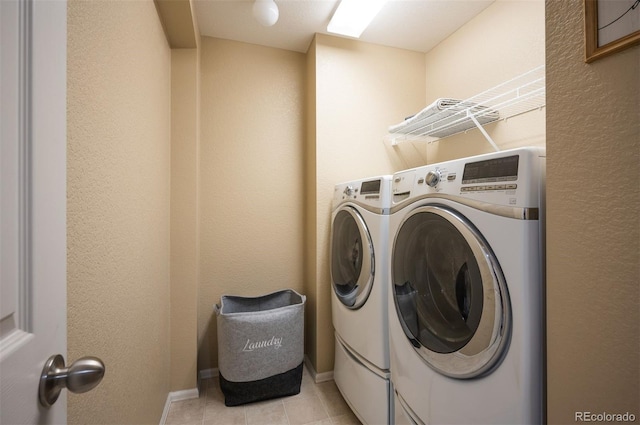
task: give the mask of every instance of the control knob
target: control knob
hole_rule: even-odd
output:
[[[440,172],[437,170],[432,170],[434,171],[429,171],[426,176],[425,179],[426,184],[430,187],[434,187],[440,182],[441,176]]]
[[[346,186],[343,192],[346,196],[351,196],[353,194],[354,190],[353,186],[349,185],[347,186]]]

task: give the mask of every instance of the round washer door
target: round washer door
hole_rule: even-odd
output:
[[[333,290],[342,304],[352,309],[356,309],[360,307],[366,302],[372,287],[374,279],[374,251],[371,237],[364,220],[355,208],[345,205],[336,215],[332,224],[331,251],[331,273]]]
[[[397,313],[405,334],[419,355],[435,370],[447,376],[458,378],[473,378],[490,372],[497,365],[507,347],[510,333],[511,315],[509,299],[505,280],[497,260],[484,238],[463,215],[445,206],[434,205],[417,208],[402,221],[394,241],[392,257],[392,290]]]

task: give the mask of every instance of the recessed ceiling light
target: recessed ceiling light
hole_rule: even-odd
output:
[[[342,0],[327,27],[327,31],[333,33],[358,38],[379,12],[387,0]]]

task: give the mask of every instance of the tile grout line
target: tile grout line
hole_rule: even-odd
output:
[[[317,384],[314,384],[314,388],[315,388],[319,399],[327,416],[333,425],[333,423],[334,423],[330,413],[325,402],[325,400],[323,396],[320,396],[319,392],[322,392],[318,389]]]
[[[204,392],[204,403],[203,410],[202,414],[201,425],[204,425],[205,415],[206,414],[207,400],[209,395],[210,387],[210,383],[208,379],[204,382],[206,382],[206,388]]]
[[[214,380],[213,378],[208,378],[206,381],[206,387],[204,405],[202,423],[202,425],[206,424],[205,423],[207,408],[207,406],[209,402],[210,394],[211,396],[214,394],[211,394]]]
[[[291,425],[291,421],[290,421],[284,401],[281,401],[285,416],[286,420],[288,425]]]

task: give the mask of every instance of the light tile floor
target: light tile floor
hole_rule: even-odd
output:
[[[234,407],[225,407],[224,402],[224,397],[220,389],[218,377],[201,382],[200,398],[173,402],[172,401],[165,425],[300,425],[304,424],[321,425],[359,425],[360,423],[342,397],[333,380],[316,384],[304,367],[301,390],[298,395]]]

